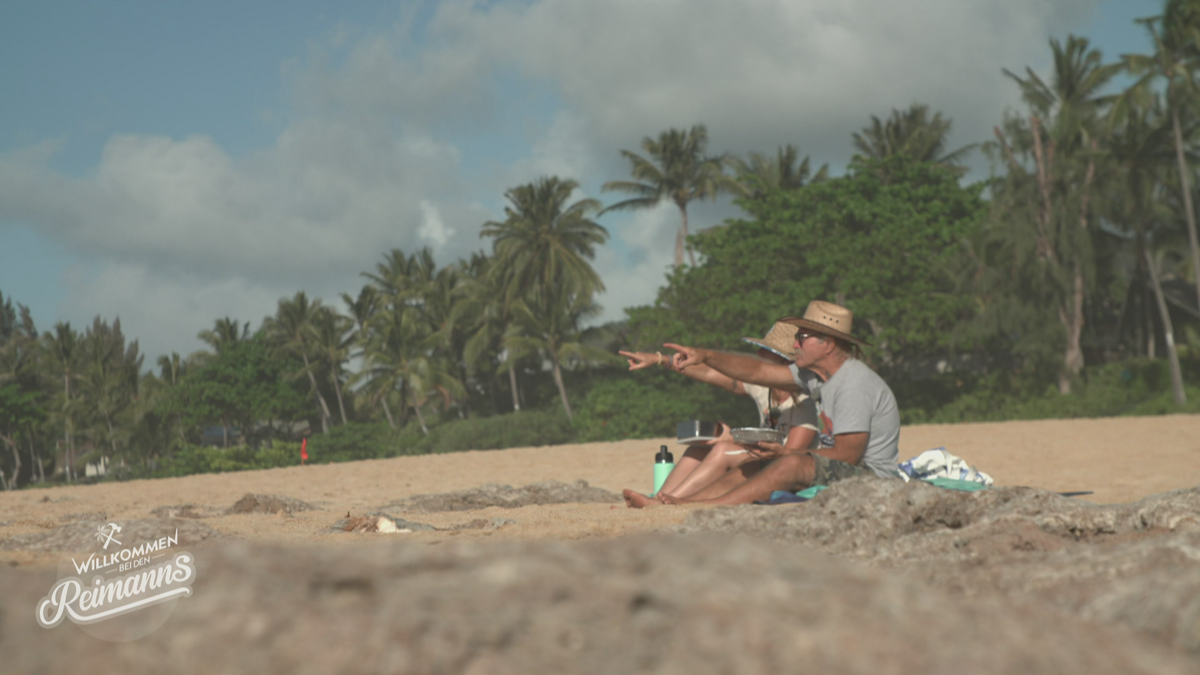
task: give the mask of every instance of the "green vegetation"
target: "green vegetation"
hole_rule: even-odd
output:
[[[350,423],[336,427],[327,434],[312,437],[307,448],[310,464],[322,464],[415,455],[559,444],[575,441],[575,434],[562,413],[538,411],[471,419],[438,426],[428,435],[414,425],[397,431],[384,423]],[[153,467],[143,466],[116,472],[116,478],[144,477],[173,477],[201,473],[225,472],[295,466],[299,464],[301,442],[275,442],[257,447],[242,445],[223,447],[204,445],[187,445]]]
[[[507,190],[504,218],[480,224],[490,250],[439,267],[428,250],[383,252],[356,293],[342,293],[340,309],[297,291],[258,327],[225,316],[199,332],[207,350],[161,357],[149,373],[136,340],[126,340],[118,320],[37,330],[27,309],[0,294],[0,485],[6,489],[82,480],[86,463],[107,460],[111,479],[296,466],[303,437],[312,463],[582,441],[669,436],[679,420],[695,418],[750,424],[755,416],[744,400],[664,371],[629,373],[614,353],[624,347],[657,351],[665,341],[748,351],[742,336],[759,336],[781,315],[800,313],[811,299],[833,300],[854,310],[857,333],[872,343],[865,357],[893,385],[906,424],[1200,412],[1200,255],[1195,212],[1200,126],[1200,1],[1166,0],[1162,17],[1145,20],[1155,52],[1109,61],[1084,38],[1051,39],[1049,76],[1004,71],[1023,100],[1023,109],[996,114],[995,137],[949,150],[950,119],[918,102],[881,117],[859,110],[867,125],[847,141],[848,168],[842,176],[817,168],[790,143],[768,154],[710,155],[704,124],[644,137],[638,153],[620,149],[631,173],[602,187],[629,196],[609,205],[577,197],[577,181],[551,175]],[[626,309],[627,320],[589,329],[605,287],[591,264],[609,234],[598,221],[609,211],[652,207],[665,199],[679,208],[680,220],[674,267],[652,305]],[[689,203],[732,194],[743,215],[699,229],[689,222]],[[965,185],[963,157],[978,150],[993,162],[990,178]],[[1134,83],[1122,91],[1113,86],[1123,72]]]
[[[752,406],[742,397],[671,374],[663,372],[648,374],[635,378],[624,373],[596,382],[589,390],[582,410],[577,419],[578,441],[592,441],[673,436],[677,421],[693,419],[725,421],[736,426],[757,425],[757,415]]]
[[[924,355],[943,353],[954,341],[954,330],[972,311],[972,297],[956,293],[956,265],[961,255],[958,243],[978,228],[985,211],[978,186],[960,187],[953,171],[900,154],[886,159],[867,159],[853,163],[847,175],[792,190],[769,189],[759,198],[741,201],[753,220],[738,220],[695,236],[694,245],[705,263],[679,269],[660,292],[656,306],[630,310],[630,329],[650,346],[682,337],[694,344],[736,348],[742,336],[759,336],[782,312],[802,313],[807,298],[839,299],[872,326],[873,357],[894,374],[901,374]]]
[[[1111,363],[1084,369],[1073,396],[1063,396],[1052,383],[1038,391],[1033,383],[1005,380],[995,376],[968,386],[948,404],[931,411],[913,408],[906,411],[906,422],[950,423],[976,421],[1026,420],[1165,414],[1175,412],[1200,412],[1200,386],[1188,386],[1189,402],[1181,407],[1173,403],[1170,390],[1167,364],[1161,361],[1138,359]],[[1191,362],[1192,373],[1200,364]]]

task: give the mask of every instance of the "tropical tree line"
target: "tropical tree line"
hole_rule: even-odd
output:
[[[773,309],[777,313],[801,311],[805,297],[831,297],[858,311],[877,338],[887,324],[869,308],[882,297],[903,303],[907,311],[951,295],[971,301],[955,318],[953,351],[978,351],[1002,355],[1053,378],[1060,393],[1070,394],[1086,365],[1139,354],[1152,358],[1165,350],[1175,403],[1187,402],[1176,329],[1181,321],[1192,327],[1200,316],[1200,252],[1195,225],[1196,157],[1200,112],[1200,1],[1170,0],[1159,17],[1140,20],[1152,41],[1153,53],[1124,55],[1110,62],[1084,38],[1052,39],[1050,73],[1001,71],[1019,92],[1025,108],[1004,113],[991,138],[949,151],[950,120],[918,103],[878,119],[852,137],[856,152],[846,180],[872,162],[902,156],[965,174],[964,158],[977,149],[993,162],[992,175],[977,185],[988,210],[957,241],[944,243],[956,253],[941,264],[947,273],[935,296],[896,298],[896,285],[859,287],[857,296],[851,290],[858,275],[851,271]],[[612,181],[604,186],[637,195],[609,209],[644,207],[670,197],[681,210],[680,238],[688,234],[687,203],[727,190],[756,221],[780,228],[816,217],[830,203],[805,199],[821,191],[804,184],[809,165],[790,145],[780,149],[776,158],[679,160],[706,142],[703,126],[684,134],[675,130],[642,142],[648,158],[627,151],[636,181]],[[716,270],[693,261],[690,270],[680,270],[660,295],[652,325],[673,325],[677,336],[712,332],[714,311],[690,321],[680,319],[722,296],[694,294]],[[843,212],[825,237],[805,243],[791,239],[795,258],[811,261],[791,274],[808,278],[838,256],[841,240],[853,240],[861,212]],[[895,226],[882,225],[842,264],[847,271],[856,265],[886,268],[899,261],[894,251],[871,248],[895,232]],[[728,268],[753,265],[751,257],[724,259],[733,243],[708,232],[693,243],[691,255],[704,250]],[[687,181],[670,167],[692,167]],[[824,166],[810,182],[830,179]],[[876,163],[870,169],[885,173],[896,168]],[[729,223],[746,236],[749,223]],[[734,317],[737,311],[715,311],[715,316]],[[902,178],[882,175],[881,186]],[[913,187],[928,188],[937,181],[924,180]]]
[[[50,480],[77,481],[88,462],[152,466],[191,444],[259,445],[365,422],[429,432],[433,425],[536,408],[556,408],[588,438],[625,433],[669,433],[672,413],[656,407],[665,383],[628,375],[613,355],[618,346],[654,347],[669,339],[736,348],[739,336],[759,334],[780,314],[800,312],[810,298],[828,298],[850,307],[873,346],[867,356],[914,405],[949,380],[938,406],[962,394],[963,381],[994,382],[997,372],[1072,394],[1086,378],[1085,366],[1138,357],[1168,361],[1174,402],[1181,406],[1200,377],[1187,369],[1200,351],[1200,266],[1194,209],[1200,118],[1200,2],[1169,0],[1161,16],[1144,21],[1155,51],[1109,61],[1083,37],[1049,41],[1053,67],[1048,73],[1002,71],[1025,104],[1000,116],[991,138],[951,149],[951,120],[918,102],[876,118],[852,136],[853,160],[838,177],[787,143],[773,153],[711,154],[706,126],[666,130],[621,154],[629,163],[629,177],[606,182],[601,189],[626,195],[609,205],[581,196],[577,181],[550,175],[506,191],[503,217],[480,226],[491,249],[439,267],[429,250],[387,252],[363,277],[363,287],[331,304],[301,292],[286,298],[257,326],[224,316],[198,334],[207,348],[194,354],[163,356],[150,369],[119,324],[98,317],[81,331],[65,322],[39,333],[27,309],[0,294],[0,481],[8,488]],[[654,305],[627,309],[627,321],[591,328],[605,286],[591,264],[609,234],[597,221],[611,211],[654,207],[666,200],[680,213],[673,268]],[[746,215],[717,226],[689,222],[690,205],[730,195]],[[965,160],[978,152],[993,163],[989,179],[965,185]]]
[[[81,334],[67,322],[39,335],[27,308],[0,296],[0,440],[12,451],[2,476],[5,486],[46,480],[47,463],[67,481],[78,480],[80,465],[98,461],[149,464],[169,458],[175,449],[206,441],[222,445],[269,442],[379,418],[396,430],[412,421],[427,435],[429,413],[457,417],[519,410],[530,397],[523,380],[548,371],[564,415],[574,417],[563,369],[613,360],[612,353],[586,341],[586,322],[600,311],[595,298],[605,287],[590,263],[608,232],[591,218],[601,206],[593,199],[574,199],[577,182],[548,176],[507,191],[504,219],[483,223],[480,236],[491,240],[493,251],[438,268],[428,248],[407,254],[397,248],[384,255],[356,294],[343,293],[340,308],[301,292],[280,300],[275,313],[257,327],[226,316],[198,334],[208,348],[182,358],[178,352],[158,359],[157,372],[144,372],[136,340],[126,344],[118,319],[110,324],[99,318]]]

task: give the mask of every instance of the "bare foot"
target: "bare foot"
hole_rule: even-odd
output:
[[[683,499],[667,494],[659,494],[659,500],[662,504],[669,505],[678,505],[684,503]]]
[[[662,504],[658,500],[650,497],[631,489],[627,489],[623,491],[623,496],[629,508],[643,508],[649,506],[656,506]]]

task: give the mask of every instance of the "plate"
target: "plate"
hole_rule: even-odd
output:
[[[786,432],[770,428],[759,428],[748,427],[744,428],[736,428],[731,430],[731,434],[735,442],[743,444],[753,444],[761,442],[765,442],[782,443],[786,437]]]

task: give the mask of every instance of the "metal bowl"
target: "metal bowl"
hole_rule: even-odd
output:
[[[743,444],[754,444],[762,442],[782,443],[786,437],[786,432],[770,428],[758,428],[748,427],[746,428],[736,428],[731,430],[732,437],[735,442]]]
[[[716,427],[716,423],[712,422],[704,422],[696,420],[690,420],[688,421],[682,421],[677,423],[677,438],[679,443],[700,443],[710,441],[717,438]]]

